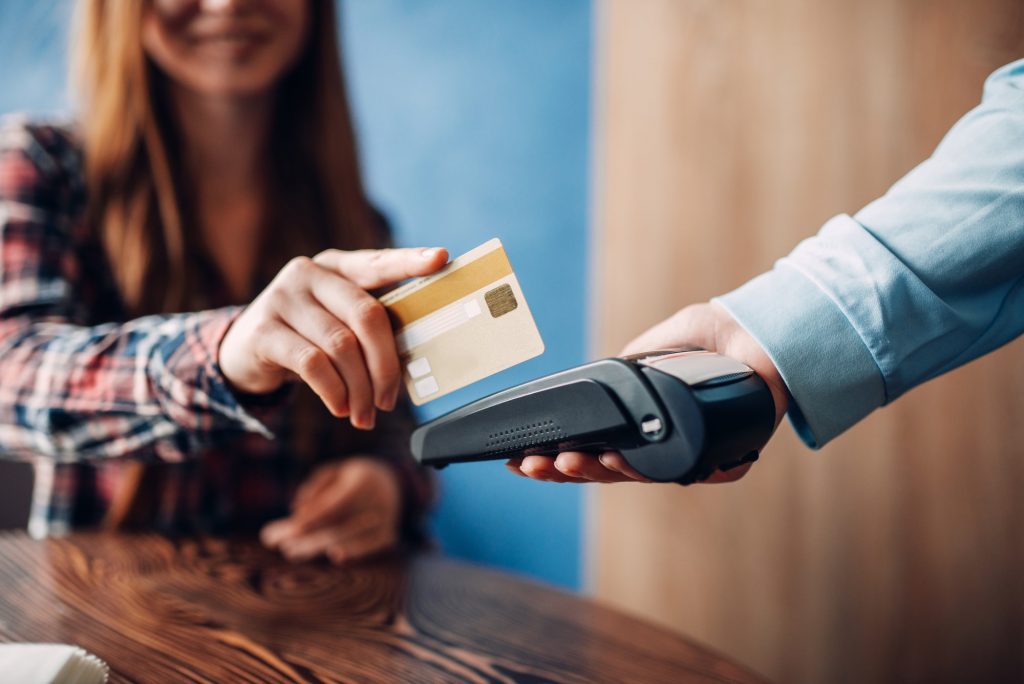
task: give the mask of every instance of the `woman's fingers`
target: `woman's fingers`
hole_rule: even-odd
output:
[[[337,540],[344,537],[346,530],[342,527],[329,527],[316,530],[304,535],[292,537],[281,542],[280,547],[281,552],[290,560],[295,561],[308,560],[321,554],[326,548]]]
[[[296,508],[290,519],[293,523],[295,534],[301,534],[319,528],[343,523],[347,518],[352,517],[356,507],[354,486],[343,478],[338,478],[331,486],[323,489],[319,496],[311,497],[302,505]]]
[[[325,554],[334,562],[339,563],[369,555],[393,545],[397,540],[397,533],[392,526],[383,524],[380,520],[360,517],[346,524],[322,527],[298,534],[289,519],[275,521],[265,526],[260,535],[262,542],[269,547],[279,549],[290,561],[301,561],[311,559]]]
[[[293,511],[301,507],[309,501],[322,495],[332,486],[337,478],[337,470],[332,468],[320,468],[307,480],[300,485],[297,490],[292,502],[292,509]]]
[[[293,526],[289,518],[283,518],[266,523],[260,531],[259,537],[262,544],[269,548],[276,548],[286,539],[293,534],[292,530]]]
[[[338,340],[339,343],[354,342],[361,355],[360,366],[368,374],[369,394],[366,398],[369,403],[383,410],[393,410],[400,388],[401,372],[390,320],[382,304],[359,287],[324,268],[320,268],[311,283],[312,297],[333,317],[344,324],[353,335],[354,339]]]
[[[313,258],[320,265],[330,269],[364,289],[374,289],[398,282],[407,278],[425,275],[435,272],[447,263],[448,253],[444,248],[408,248],[402,249],[362,250],[355,251],[327,250]]]
[[[329,249],[313,259],[298,257],[290,261],[259,296],[232,322],[218,348],[218,361],[225,378],[239,391],[254,393],[272,392],[288,379],[288,370],[300,377],[318,393],[335,416],[350,416],[355,427],[373,428],[377,410],[393,410],[400,390],[401,372],[390,320],[383,306],[364,290],[431,273],[443,267],[449,257],[443,248],[424,249],[372,250],[349,252]],[[291,334],[281,332],[282,324]]]
[[[299,376],[321,399],[334,416],[343,417],[349,415],[348,391],[345,383],[335,368],[330,358],[324,351],[294,330],[283,321],[278,321],[262,334],[257,353],[264,361],[289,370]]]
[[[397,543],[397,533],[387,528],[378,528],[360,536],[336,542],[327,546],[325,553],[332,563],[339,564],[369,557],[392,547]]]
[[[355,534],[343,527],[329,527],[314,531],[304,535],[286,539],[279,546],[280,551],[291,561],[304,561],[325,554],[328,548],[339,546],[348,542],[354,537],[358,539],[362,536],[371,535],[378,537],[384,537],[383,531],[369,530],[361,530]]]
[[[393,469],[388,465],[366,457],[356,457],[323,465],[319,471],[333,473],[326,483],[315,474],[300,491],[304,499],[289,517],[271,522],[261,530],[260,539],[266,546],[277,549],[290,558],[300,560],[326,554],[337,562],[363,556],[394,544],[397,539],[401,498],[400,487]]]
[[[313,297],[307,293],[297,297],[296,305],[284,314],[286,322],[296,331],[326,354],[347,388],[349,413],[353,426],[362,429],[371,429],[375,421],[375,411],[373,399],[373,389],[368,375],[360,341],[353,330],[326,311]]]
[[[307,495],[304,502],[294,504],[293,512],[289,517],[276,520],[265,525],[260,534],[261,542],[270,547],[277,547],[287,541],[299,538],[321,529],[330,529],[340,525],[362,521],[363,526],[378,524],[378,516],[372,519],[362,520],[362,517],[351,516],[351,507],[347,505],[346,499],[350,499],[349,488],[332,481],[319,487],[318,493]],[[349,516],[352,520],[346,521]]]
[[[239,391],[261,394],[276,391],[292,372],[305,380],[320,380],[320,387],[314,386],[334,415],[350,416],[356,427],[371,428],[377,411],[394,409],[400,388],[401,373],[390,321],[384,307],[364,290],[413,276],[431,273],[442,267],[448,259],[444,249],[408,249],[404,250],[325,251],[314,259],[299,257],[290,260],[267,287],[232,323],[218,347],[218,361],[225,378]],[[301,346],[296,340],[266,339],[280,329],[279,321],[313,344]],[[332,380],[325,369],[332,364],[339,381]]]

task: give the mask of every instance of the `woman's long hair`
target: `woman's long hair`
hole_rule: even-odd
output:
[[[176,151],[181,147],[165,99],[164,76],[144,53],[140,30],[147,0],[81,0],[71,64],[81,103],[80,134],[83,145],[88,206],[86,220],[103,246],[128,315],[188,311],[203,306],[200,264],[208,263],[192,212],[192,188],[183,176]],[[328,0],[310,0],[310,33],[301,56],[277,85],[277,100],[269,143],[270,195],[253,288],[268,282],[290,256],[313,253],[329,247],[355,249],[379,246],[384,238],[366,198],[359,173],[357,150],[340,62],[335,6]],[[156,513],[160,472],[129,463],[104,523],[111,527],[150,525]],[[309,409],[295,413],[310,422],[321,408],[309,391],[296,397]],[[295,444],[296,452],[311,454],[316,447],[308,436],[309,444]],[[296,434],[313,435],[315,425],[297,426]]]
[[[81,0],[72,66],[81,103],[80,126],[89,201],[87,221],[101,241],[128,312],[135,315],[195,309],[202,283],[197,268],[204,249],[192,213],[191,188],[182,174],[176,152],[179,147],[161,83],[165,77],[145,54],[140,35],[146,0]],[[328,247],[351,249],[371,247],[379,240],[359,172],[356,143],[341,69],[334,2],[311,0],[310,34],[300,57],[276,86],[278,94],[270,138],[270,196],[257,278],[265,283],[291,255],[312,253]]]

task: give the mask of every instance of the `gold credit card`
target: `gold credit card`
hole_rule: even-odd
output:
[[[413,403],[420,405],[541,354],[544,350],[544,345],[502,244],[495,238],[458,257],[437,273],[410,281],[380,298],[392,319],[406,385]]]

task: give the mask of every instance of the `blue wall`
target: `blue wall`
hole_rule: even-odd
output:
[[[590,3],[585,0],[365,0],[345,3],[342,34],[370,191],[395,223],[402,244],[445,245],[456,255],[496,235],[504,242],[547,347],[543,356],[425,406],[424,416],[434,416],[484,394],[583,361],[586,324],[584,287],[587,250],[587,181],[590,85]],[[435,517],[437,534],[448,553],[518,570],[567,586],[579,587],[581,491],[578,487],[533,482],[511,476],[499,462],[451,467],[442,472],[443,499]]]
[[[545,355],[423,407],[427,418],[498,389],[584,360],[587,195],[591,12],[589,0],[349,0],[343,3],[343,42],[370,192],[394,223],[401,244],[445,245],[456,255],[496,235],[504,242],[547,345]],[[433,521],[442,546],[451,554],[524,572],[568,587],[580,586],[580,489],[533,482],[510,476],[499,462],[448,468],[441,477],[443,499]],[[4,0],[0,5],[0,112],[66,110],[65,47],[70,0]]]
[[[67,30],[70,23],[73,0],[5,0],[0,3],[0,101],[0,113],[25,112],[48,114],[67,111],[69,101],[66,84],[67,44]]]

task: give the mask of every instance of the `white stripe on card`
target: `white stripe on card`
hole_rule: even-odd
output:
[[[481,313],[481,307],[474,294],[472,299],[468,301],[463,300],[444,307],[432,314],[424,317],[408,326],[395,336],[398,353],[403,354],[463,324]]]

